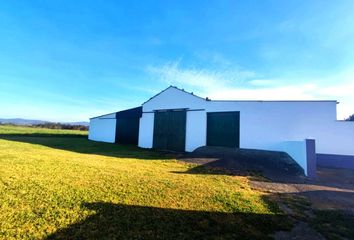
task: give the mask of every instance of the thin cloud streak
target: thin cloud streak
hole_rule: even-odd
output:
[[[215,100],[310,100],[337,100],[341,102],[338,106],[338,119],[343,119],[354,112],[354,97],[352,93],[354,86],[353,71],[349,69],[333,76],[329,76],[320,80],[316,79],[304,81],[297,84],[295,80],[289,79],[259,79],[255,73],[251,71],[241,70],[211,70],[192,68],[181,68],[179,62],[165,64],[162,66],[149,66],[148,71],[155,76],[162,82],[177,86],[196,93],[203,97],[208,97]],[[284,83],[294,82],[294,84],[284,84]],[[337,84],[339,77],[341,82]]]
[[[228,86],[236,84],[244,84],[245,80],[255,76],[255,73],[251,71],[241,70],[238,69],[234,70],[230,68],[222,68],[222,70],[215,70],[192,68],[181,68],[179,61],[175,62],[168,63],[162,66],[150,66],[147,68],[148,72],[152,74],[158,78],[162,82],[171,85],[185,86],[191,88],[195,89],[201,94],[207,94],[211,92],[216,86],[219,88],[228,88]]]

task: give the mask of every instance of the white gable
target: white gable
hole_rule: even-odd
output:
[[[191,109],[196,108],[200,108],[205,105],[207,101],[200,97],[196,96],[192,94],[171,86],[153,97],[148,101],[143,104],[143,111],[151,111],[161,109],[170,109],[189,108]]]

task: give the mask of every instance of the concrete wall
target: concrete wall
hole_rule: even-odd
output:
[[[204,111],[189,111],[188,113],[187,111],[186,128],[186,151],[190,152],[201,146],[205,146],[206,144],[206,130],[207,126],[206,119],[206,112]]]
[[[307,171],[306,159],[304,161],[304,139],[315,139],[317,152],[321,154],[348,155],[354,156],[354,122],[336,121],[336,101],[209,101],[185,92],[173,87],[172,86],[143,104],[143,113],[140,119],[139,136],[139,146],[145,148],[152,148],[153,144],[154,110],[187,108],[186,141],[186,151],[192,151],[201,146],[206,146],[207,112],[240,111],[240,147],[245,148],[271,150],[282,150],[287,152]],[[116,122],[115,113],[90,119],[89,140],[109,142],[115,142]]]
[[[143,113],[141,119],[140,117],[139,136],[138,146],[144,148],[152,148],[153,146],[153,138],[154,118],[154,114],[152,113],[144,113],[144,107],[143,109]]]
[[[274,101],[233,101],[235,102],[211,101],[206,108],[207,112],[228,111],[240,111],[240,148],[250,148],[267,149],[281,142],[292,141],[302,141],[307,138],[311,138],[317,128],[323,129],[322,127],[334,122],[336,118],[336,101],[297,101],[293,102],[289,101],[284,101],[280,102]]]
[[[206,102],[205,99],[200,98],[172,87],[170,87],[153,98],[147,102],[143,104],[143,112],[147,112],[156,110],[161,109],[170,109],[187,108],[194,109],[203,108]]]
[[[306,139],[299,141],[287,141],[279,142],[273,145],[266,148],[268,150],[278,151],[282,151],[288,153],[304,170],[305,175],[309,174],[308,173],[307,164],[307,156]]]
[[[328,124],[324,125],[320,128],[318,127],[316,128],[317,132],[313,134],[316,141],[317,153],[328,154],[350,155],[354,155],[354,122],[344,121],[333,121]]]
[[[344,121],[335,121],[326,126],[322,131],[320,130],[315,134],[317,151],[317,162],[319,166],[332,167],[341,168],[354,169],[354,122]]]
[[[318,166],[327,167],[341,168],[352,169],[354,170],[354,157],[352,154],[351,156],[347,155],[324,154],[317,154],[317,162]]]
[[[324,153],[347,154],[354,155],[354,123],[340,122],[336,120],[336,101],[206,101],[206,100],[172,87],[170,87],[147,102],[143,104],[143,115],[140,120],[139,147],[151,148],[153,144],[153,140],[154,110],[173,109],[187,108],[186,143],[186,151],[192,151],[201,146],[206,146],[206,129],[207,112],[240,111],[240,148],[248,148],[270,150],[280,150],[285,149],[307,172],[306,157],[306,148],[305,139],[315,139],[318,153]],[[273,147],[279,145],[278,149]]]
[[[174,88],[169,88],[144,104],[143,105],[143,114],[140,120],[139,139],[139,147],[148,148],[152,148],[153,144],[154,110],[187,108],[194,111],[187,111],[186,138],[186,151],[192,151],[197,148],[206,144],[206,112],[202,109],[206,101],[203,99]]]
[[[192,151],[198,147],[206,144],[206,112],[240,111],[240,148],[250,148],[267,149],[280,142],[293,141],[302,141],[303,139],[316,137],[318,132],[322,132],[327,130],[328,126],[335,122],[336,116],[336,101],[284,101],[280,102],[276,101],[207,101],[203,99],[174,88],[170,88],[143,104],[143,115],[141,119],[139,146],[144,147],[152,147],[153,125],[153,110],[167,109],[188,108],[187,116],[186,151]],[[324,148],[329,148],[326,138],[317,143],[320,150],[322,144]]]
[[[306,144],[306,152],[307,170],[307,176],[311,179],[316,179],[317,177],[317,162],[316,147],[316,143],[315,139],[307,139],[305,140]]]
[[[115,112],[114,114],[110,114],[95,118],[90,119],[89,133],[89,137],[87,137],[91,140],[104,142],[115,143],[116,125]]]

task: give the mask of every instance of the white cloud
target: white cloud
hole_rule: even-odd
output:
[[[195,89],[201,94],[206,94],[213,91],[216,88],[228,88],[228,86],[233,85],[238,83],[242,84],[245,79],[255,76],[255,72],[249,71],[236,69],[236,70],[229,69],[217,70],[201,69],[193,68],[180,68],[179,61],[177,62],[168,63],[162,66],[157,67],[153,66],[148,67],[148,71],[158,77],[160,81],[172,85],[183,86]]]
[[[339,73],[335,75],[320,79],[310,79],[297,83],[296,78],[290,79],[289,78],[283,79],[259,79],[255,73],[251,71],[235,69],[237,70],[228,69],[220,70],[215,70],[191,68],[181,68],[178,62],[166,64],[160,67],[152,66],[148,68],[149,72],[157,76],[160,81],[183,88],[189,91],[193,91],[203,97],[207,96],[212,99],[219,100],[225,99],[236,100],[337,100],[341,102],[338,106],[338,119],[342,119],[354,113],[354,68]]]

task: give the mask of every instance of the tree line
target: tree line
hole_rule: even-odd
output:
[[[344,120],[347,121],[354,121],[354,114],[350,115],[347,119]]]
[[[89,127],[84,125],[74,125],[59,123],[50,123],[52,122],[38,124],[22,125],[11,123],[4,123],[0,122],[0,125],[21,126],[25,126],[39,128],[58,129],[73,130],[88,131]]]
[[[89,130],[88,126],[80,125],[75,125],[59,123],[55,123],[47,122],[49,123],[34,124],[31,126],[41,128],[58,129],[74,130],[87,131]]]

